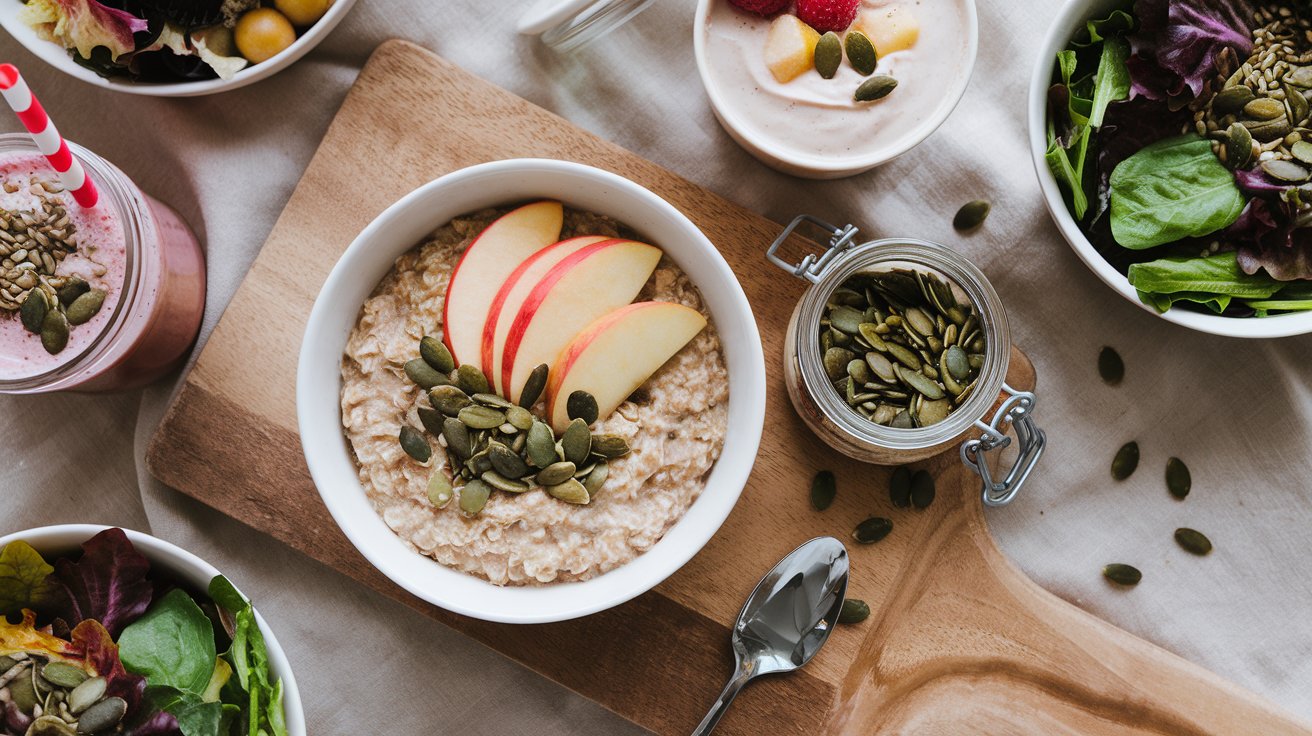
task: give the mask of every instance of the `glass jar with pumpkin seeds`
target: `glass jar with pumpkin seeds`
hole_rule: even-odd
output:
[[[1000,299],[982,272],[963,256],[943,245],[909,238],[890,238],[855,244],[857,229],[851,225],[840,228],[803,214],[794,220],[767,250],[768,260],[811,285],[794,310],[785,339],[784,372],[789,396],[802,419],[826,443],[848,456],[873,464],[896,465],[922,460],[959,446],[963,460],[982,477],[984,503],[998,506],[1009,502],[1033,470],[1047,439],[1033,422],[1034,394],[1010,388],[1005,382],[1011,348],[1007,316]],[[802,224],[819,230],[830,239],[827,247],[792,264],[778,253]],[[984,453],[1015,444],[1016,460],[1001,478],[995,478]]]

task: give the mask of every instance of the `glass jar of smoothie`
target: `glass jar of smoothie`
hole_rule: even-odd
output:
[[[38,393],[64,390],[107,391],[136,387],[154,381],[179,364],[196,338],[205,303],[205,256],[194,234],[175,211],[141,191],[123,172],[103,158],[69,141],[69,146],[101,194],[95,206],[84,210],[59,184],[58,176],[26,134],[0,135],[0,393]]]
[[[1046,444],[1046,435],[1033,423],[1034,393],[1016,390],[1004,383],[1012,348],[1006,314],[998,295],[980,270],[958,253],[940,244],[906,238],[881,239],[855,245],[856,227],[839,228],[804,214],[793,221],[766,252],[770,262],[813,285],[798,302],[785,334],[784,377],[792,404],[805,423],[831,447],[855,459],[881,465],[898,465],[922,460],[960,445],[961,458],[982,477],[984,503],[1001,506],[1011,500],[1032,471]],[[809,253],[798,263],[789,263],[778,254],[785,243],[804,222],[830,239],[822,254]],[[1008,428],[1015,432],[1016,460],[1001,479],[995,479],[984,453],[1013,445]]]

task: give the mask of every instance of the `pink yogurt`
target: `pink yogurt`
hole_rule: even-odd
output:
[[[138,387],[158,378],[179,364],[197,335],[204,304],[205,280],[204,257],[197,239],[175,211],[142,192],[115,166],[73,143],[69,144],[101,191],[96,207],[84,210],[69,195],[60,195],[77,234],[78,249],[58,265],[57,276],[79,275],[93,288],[107,292],[101,310],[87,323],[71,326],[68,346],[53,356],[44,349],[38,336],[25,330],[16,313],[0,312],[0,393],[32,393],[62,390],[102,391]],[[18,191],[9,194],[0,185],[0,208],[12,212],[39,208],[41,199],[29,191],[31,179],[58,181],[54,171],[24,135],[0,135],[0,183],[18,184]]]

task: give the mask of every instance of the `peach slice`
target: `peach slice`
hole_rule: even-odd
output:
[[[813,67],[815,48],[821,35],[794,15],[785,14],[777,18],[770,26],[766,40],[764,54],[766,65],[779,83],[788,83]]]
[[[531,371],[540,364],[554,365],[561,351],[580,331],[594,320],[612,310],[630,303],[651,275],[661,256],[661,251],[653,246],[633,241],[616,240],[589,245],[569,256],[551,268],[533,288],[522,304],[512,323],[502,349],[501,366],[501,385],[507,387],[506,398],[516,400]]]
[[[910,48],[915,45],[919,37],[920,25],[918,20],[911,10],[901,5],[892,5],[883,7],[863,10],[854,24],[855,28],[865,33],[871,41],[880,57]]]
[[[597,402],[599,419],[604,419],[706,326],[707,320],[698,311],[680,304],[661,302],[639,302],[622,307],[599,318],[578,334],[562,351],[552,371],[547,390],[547,415],[556,432],[563,432],[570,422],[566,408],[568,396],[579,389],[588,392]]]
[[[481,351],[481,364],[495,392],[503,395],[507,394],[506,388],[501,385],[501,353],[494,348],[504,344],[514,317],[533,288],[550,269],[570,255],[587,246],[609,240],[608,236],[581,236],[560,241],[529,255],[507,278],[492,300],[482,334]]]
[[[457,263],[450,278],[442,317],[445,343],[459,365],[470,364],[482,370],[480,351],[483,331],[492,301],[506,278],[521,263],[534,253],[558,240],[563,221],[563,206],[556,201],[540,201],[512,210],[489,225],[470,245]]]

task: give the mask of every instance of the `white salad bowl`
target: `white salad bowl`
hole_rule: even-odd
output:
[[[677,209],[650,191],[616,174],[567,161],[515,159],[482,164],[455,171],[418,188],[382,212],[349,246],[324,283],[309,318],[299,360],[296,397],[301,440],[310,472],[323,500],[338,525],[360,552],[387,577],[419,598],[451,611],[485,620],[510,623],[541,623],[575,618],[616,606],[645,592],[679,569],[711,539],[734,507],[754,463],[763,428],[766,390],[762,346],[752,311],[738,281],[713,244]],[[607,215],[633,228],[647,241],[659,247],[686,272],[699,289],[719,329],[729,373],[728,431],[720,458],[711,471],[704,492],[657,544],[629,563],[586,581],[503,587],[443,565],[416,552],[384,523],[363,491],[350,447],[343,434],[340,404],[342,355],[362,304],[400,256],[453,217],[475,210],[533,199],[557,199],[570,206]]]
[[[0,0],[0,25],[15,39],[34,55],[69,75],[102,88],[134,94],[162,97],[190,97],[208,95],[240,88],[269,77],[296,62],[324,39],[344,18],[357,0],[336,0],[320,20],[308,28],[287,48],[272,58],[260,63],[250,65],[229,79],[215,79],[166,83],[136,82],[124,77],[105,78],[74,61],[69,51],[57,43],[41,38],[36,31],[18,19],[18,13],[24,4],[19,0]]]
[[[809,179],[834,179],[856,175],[877,167],[909,151],[934,133],[951,114],[966,91],[975,65],[978,46],[978,14],[975,0],[963,0],[967,41],[961,71],[945,89],[937,106],[927,111],[918,124],[901,136],[878,147],[839,157],[798,152],[779,145],[755,133],[742,114],[720,90],[712,76],[706,48],[707,24],[712,5],[727,0],[698,0],[694,24],[694,54],[700,77],[713,111],[724,130],[742,147],[765,164],[785,173]]]
[[[125,534],[137,550],[149,560],[152,569],[164,571],[199,592],[207,591],[211,579],[222,573],[212,565],[193,554],[175,545],[145,533],[124,529]],[[99,533],[112,527],[92,524],[65,524],[37,528],[6,534],[0,537],[0,549],[12,542],[21,540],[29,544],[48,560],[58,556],[79,553],[80,545]],[[265,641],[273,675],[282,681],[285,719],[289,736],[305,736],[307,732],[304,713],[297,685],[286,655],[273,632],[255,605],[255,617]]]
[[[1312,333],[1312,312],[1282,314],[1261,318],[1232,318],[1174,307],[1163,313],[1142,302],[1128,279],[1101,256],[1087,238],[1068,209],[1060,187],[1045,160],[1046,140],[1047,93],[1051,83],[1057,53],[1064,49],[1090,17],[1099,17],[1124,4],[1116,0],[1068,0],[1057,15],[1044,40],[1031,78],[1028,103],[1028,123],[1031,153],[1046,206],[1063,236],[1083,262],[1104,282],[1126,299],[1159,318],[1202,332],[1231,337],[1268,338]]]

